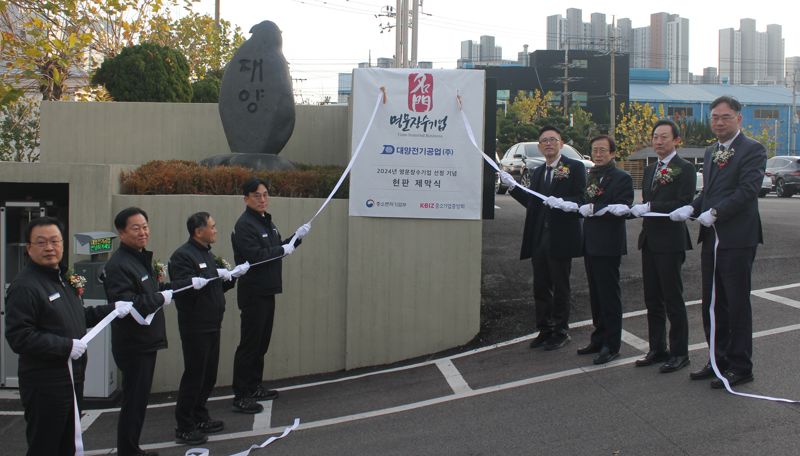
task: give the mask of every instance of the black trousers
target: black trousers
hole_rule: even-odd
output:
[[[647,311],[649,342],[650,351],[661,352],[667,352],[667,339],[666,322],[668,318],[670,325],[669,334],[669,353],[673,356],[688,356],[688,319],[683,294],[681,267],[685,260],[685,252],[655,253],[644,247],[642,251],[642,269],[644,289],[644,298]]]
[[[235,353],[233,371],[233,390],[236,398],[246,397],[252,394],[261,383],[263,379],[264,359],[269,347],[273,326],[275,307],[275,295],[253,296],[237,291],[238,304],[240,308],[241,329],[240,340]]]
[[[184,362],[184,371],[182,375],[178,393],[175,414],[178,431],[190,431],[196,428],[197,424],[208,421],[210,417],[206,404],[216,382],[219,360],[220,338],[220,331],[206,332],[193,332],[189,329],[179,328],[180,332]]]
[[[139,450],[139,441],[145,417],[149,397],[151,389],[156,360],[157,351],[141,353],[121,353],[113,352],[114,359],[122,374],[122,398],[117,430],[117,451],[120,456],[126,456],[136,454]]]
[[[74,407],[72,386],[68,384],[52,385],[29,385],[24,382],[20,382],[19,391],[24,410],[24,415],[26,423],[26,436],[28,447],[27,456],[75,456],[74,429]],[[83,383],[76,383],[75,392],[80,405],[83,389]]]
[[[710,311],[712,278],[716,278],[716,301],[715,305],[716,329],[716,345],[715,356],[720,370],[729,370],[739,374],[748,374],[752,372],[752,314],[750,297],[751,287],[751,271],[756,252],[756,247],[733,249],[721,249],[717,252],[716,273],[714,275],[714,241],[712,235],[702,243],[701,261],[703,293],[702,302],[703,325],[707,342],[710,336]]]
[[[536,326],[542,332],[558,332],[567,333],[571,304],[570,278],[572,258],[555,258],[543,254],[532,257],[533,275],[533,289],[535,308]]]
[[[589,286],[591,310],[593,323],[595,328],[591,335],[591,343],[594,345],[607,347],[611,353],[616,353],[621,349],[622,311],[619,267],[621,263],[621,256],[587,256],[584,259]]]

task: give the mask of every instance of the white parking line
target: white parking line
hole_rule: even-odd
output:
[[[457,394],[466,391],[470,391],[471,388],[453,363],[450,359],[437,360],[436,365],[442,373],[453,392]]]
[[[86,432],[93,423],[100,417],[104,410],[87,410],[81,418],[80,423],[81,421],[81,428],[82,432]]]
[[[622,334],[621,340],[626,343],[632,346],[638,350],[647,353],[649,350],[649,342],[644,340],[633,334],[623,329]]]
[[[458,400],[512,389],[584,374],[588,374],[604,370],[632,364],[641,356],[640,355],[616,360],[606,364],[574,368],[529,378],[457,393],[450,395],[398,406],[339,417],[303,423],[296,430],[311,429],[350,422],[393,414]],[[284,428],[273,428],[262,431],[249,431],[209,436],[209,442],[255,437],[282,432]],[[753,333],[754,339],[782,333],[800,330],[800,324],[796,324]],[[170,440],[169,442],[150,444],[142,447],[148,449],[169,448],[179,446]],[[689,346],[689,351],[702,350],[707,350],[707,346],[704,342]],[[86,451],[86,455],[98,455],[109,454],[110,449]]]
[[[750,294],[758,297],[772,301],[789,306],[795,308],[800,309],[800,301],[795,300],[787,298],[770,293],[762,291],[755,291]]]
[[[252,428],[253,432],[266,433],[270,429],[273,400],[258,402],[264,406],[263,411],[254,415],[253,425]]]

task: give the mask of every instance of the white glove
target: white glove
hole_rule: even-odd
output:
[[[162,291],[160,293],[163,297],[164,301],[163,305],[165,306],[169,304],[172,301],[173,291],[170,289]]]
[[[626,214],[630,213],[630,209],[627,205],[621,204],[611,204],[613,205],[609,205],[609,212],[618,217],[628,215]]]
[[[563,211],[568,212],[576,212],[580,209],[577,203],[569,201],[564,201],[557,207]]]
[[[70,356],[71,359],[76,360],[80,358],[85,352],[87,348],[87,344],[82,341],[78,339],[72,339],[72,346]]]
[[[115,309],[117,313],[117,318],[124,318],[130,313],[133,306],[133,303],[129,301],[116,301],[115,304]]]
[[[217,275],[225,281],[231,281],[233,277],[232,272],[224,268],[217,268]]]
[[[504,171],[500,170],[502,171],[499,171],[499,176],[502,183],[510,190],[514,188],[517,184],[515,180],[508,172]]]
[[[685,205],[671,212],[670,212],[669,216],[672,221],[676,221],[680,222],[688,220],[694,212],[693,206],[689,205]]]
[[[237,265],[231,272],[231,276],[235,278],[241,277],[242,275],[246,274],[250,267],[249,261],[245,261],[247,262]]]
[[[650,203],[642,203],[644,204],[639,204],[635,205],[630,208],[630,214],[634,216],[635,217],[640,217],[645,213],[650,212]]]
[[[710,210],[708,210],[704,212],[697,218],[697,221],[701,223],[703,226],[708,227],[712,226],[715,222],[717,218],[712,215]]]
[[[565,201],[561,198],[558,198],[553,196],[549,196],[544,200],[544,204],[552,208],[556,208]]]
[[[295,234],[296,234],[298,239],[302,239],[307,235],[310,230],[311,226],[307,223],[302,225],[296,230]]]
[[[587,218],[592,216],[593,212],[593,204],[589,203],[579,207],[578,211],[583,217]]]
[[[200,277],[194,277],[191,279],[192,283],[192,287],[196,290],[202,289],[209,281],[210,280]]]
[[[295,248],[293,244],[291,243],[286,243],[288,244],[283,244],[283,251],[285,256],[291,255],[294,252]]]

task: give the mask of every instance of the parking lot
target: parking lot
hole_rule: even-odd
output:
[[[635,246],[640,220],[628,223],[629,253],[623,260],[624,341],[620,359],[603,366],[592,366],[590,358],[575,355],[575,349],[586,341],[591,327],[582,261],[573,262],[573,343],[553,352],[528,349],[532,320],[509,326],[509,340],[478,349],[399,366],[275,382],[282,394],[276,401],[265,402],[264,413],[244,416],[230,411],[230,392],[221,388],[210,403],[211,415],[226,422],[226,429],[203,445],[213,455],[231,455],[282,431],[298,417],[301,425],[285,438],[254,454],[585,454],[614,455],[797,454],[800,435],[797,425],[800,406],[741,398],[709,388],[708,381],[689,381],[687,370],[661,375],[656,368],[634,368],[632,362],[647,351],[647,329],[641,294],[640,258]],[[800,196],[784,199],[770,195],[760,200],[766,243],[759,249],[753,273],[754,358],[756,381],[741,387],[746,392],[800,399],[800,390],[794,374],[800,367],[795,348],[800,344],[800,284],[797,248]],[[508,195],[497,198],[496,219],[484,221],[483,299],[512,310],[503,315],[523,321],[530,304],[530,262],[517,260],[524,212]],[[188,447],[173,444],[174,402],[169,395],[153,396],[142,440],[163,455],[184,455]],[[699,251],[688,253],[684,273],[690,328],[691,369],[707,361],[700,321]],[[112,454],[114,445],[117,408],[87,412],[82,421],[88,454]],[[4,454],[24,454],[24,421],[14,398],[0,401],[0,434],[4,443]]]

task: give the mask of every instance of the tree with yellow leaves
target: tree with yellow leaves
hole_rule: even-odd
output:
[[[623,160],[633,153],[651,144],[652,129],[659,118],[664,118],[664,112],[663,105],[659,105],[657,110],[647,102],[643,104],[636,102],[632,102],[627,105],[621,104],[618,118],[614,135],[617,148],[617,160]]]

